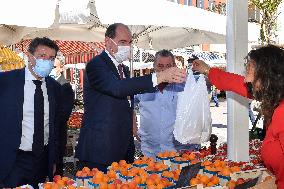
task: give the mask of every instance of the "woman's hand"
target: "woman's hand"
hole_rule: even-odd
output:
[[[192,69],[194,71],[200,72],[201,74],[208,75],[210,68],[211,67],[204,62],[204,61],[197,59],[193,61],[192,66],[193,66]]]

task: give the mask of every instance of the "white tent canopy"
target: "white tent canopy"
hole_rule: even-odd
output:
[[[103,0],[96,0],[95,3],[98,16],[103,24],[109,24],[117,22],[120,22],[128,25],[133,33],[134,42],[140,47],[145,49],[150,48],[157,50],[164,48],[170,49],[198,44],[210,43],[218,44],[226,42],[226,16],[215,13],[191,6],[187,6],[163,0],[120,0],[122,1],[111,0],[107,1]],[[258,40],[258,35],[254,34],[259,31],[259,26],[249,22],[249,32],[248,36],[250,42],[254,42]]]
[[[182,27],[188,27],[200,30],[202,30],[225,35],[226,31],[224,26],[226,25],[226,17],[216,13],[212,12],[206,11],[202,9],[191,6],[183,6],[183,5],[163,0],[142,0],[144,1],[136,0],[119,0],[121,1],[113,0],[108,1],[102,0],[96,0],[95,3],[97,11],[99,17],[101,22],[105,24],[110,24],[114,22],[119,22],[123,23],[127,25],[148,25],[159,26]]]
[[[18,26],[8,25],[3,25],[9,23],[0,21],[0,43],[7,45],[13,44],[23,39],[30,39],[36,36],[46,36],[56,40],[75,40],[88,42],[91,41],[101,42],[104,38],[104,34],[107,24],[111,24],[115,22],[121,22],[127,24],[132,31],[135,44],[142,48],[147,49],[151,48],[157,50],[165,48],[170,49],[205,43],[225,43],[226,25],[226,16],[221,15],[194,7],[181,5],[163,0],[119,0],[111,0],[107,1],[103,0],[59,0],[55,10],[54,4],[57,0],[48,1],[51,5],[46,8],[52,16],[53,22],[52,26],[45,28],[35,28],[24,22],[21,24],[13,23]],[[257,36],[255,32],[259,28],[253,24],[249,24],[249,31],[254,34],[249,34],[249,41],[257,41]],[[28,7],[24,12],[33,12],[34,7]],[[4,17],[13,17],[14,12],[10,11]],[[39,20],[37,15],[28,21],[31,22],[34,20]],[[25,6],[30,6],[31,0],[25,2]],[[5,4],[11,5],[5,1],[4,5],[0,6],[8,9]],[[18,25],[25,25],[30,27],[24,27]],[[49,8],[53,4],[53,9]],[[42,8],[37,9],[42,11]]]

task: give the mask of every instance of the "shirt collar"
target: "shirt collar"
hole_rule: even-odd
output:
[[[28,81],[37,80],[32,74],[28,68],[28,65],[26,65],[25,68],[25,80]],[[43,77],[42,82],[45,82],[45,78],[44,79]]]
[[[118,63],[116,59],[112,56],[110,54],[106,49],[105,51],[115,65],[117,68],[120,63]]]

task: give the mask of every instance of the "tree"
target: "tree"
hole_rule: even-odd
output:
[[[260,41],[262,45],[265,44],[271,44],[275,43],[276,35],[275,33],[277,29],[277,19],[278,15],[277,10],[279,6],[282,2],[284,0],[249,0],[249,8],[256,7],[260,10],[261,18],[261,23],[260,21],[261,26],[260,33]]]

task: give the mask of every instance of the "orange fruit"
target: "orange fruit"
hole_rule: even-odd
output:
[[[241,171],[240,167],[236,166],[234,166],[230,168],[231,172],[237,172]]]
[[[216,167],[221,167],[222,165],[221,161],[219,160],[217,160],[212,164]]]
[[[137,188],[137,184],[135,180],[134,182],[133,180],[128,184],[129,188],[130,189],[136,189]]]
[[[114,184],[108,184],[107,189],[116,189],[116,185]]]
[[[52,187],[52,183],[44,183],[43,186],[44,189],[51,189]]]
[[[155,180],[152,178],[148,177],[146,180],[146,184],[147,186],[154,185],[155,185]]]
[[[190,185],[193,186],[199,184],[200,184],[200,180],[196,178],[192,178],[190,181]]]
[[[77,177],[81,177],[82,173],[82,171],[77,171],[76,175]]]
[[[234,188],[236,185],[236,181],[232,180],[228,181],[230,182],[227,182],[226,186],[228,186],[230,188]]]
[[[120,160],[119,163],[120,166],[125,166],[127,164],[125,160]]]
[[[213,176],[209,179],[211,180],[209,181],[215,185],[219,184],[220,180],[215,174],[214,176]]]
[[[188,157],[188,158],[190,161],[195,159],[196,157],[197,156],[193,153],[191,153]]]
[[[190,161],[191,164],[195,164],[199,162],[197,159],[194,159]]]
[[[138,176],[136,176],[133,178],[133,182],[134,180],[137,184],[141,184],[142,178]]]
[[[122,184],[120,188],[121,189],[130,189],[129,185],[127,184]]]
[[[99,188],[102,189],[108,189],[108,184],[106,182],[102,182],[101,184],[100,182]]]
[[[109,170],[107,173],[107,174],[109,177],[110,178],[115,179],[117,177],[116,174],[114,170]]]
[[[211,187],[215,185],[211,182],[208,182],[206,185],[206,187]]]
[[[91,169],[90,171],[90,168],[86,167],[83,167],[82,172],[89,173],[90,173]]]
[[[200,180],[203,185],[207,185],[207,184],[210,180],[208,176],[206,175],[202,175],[200,179]]]
[[[150,185],[148,186],[147,184],[147,188],[150,189],[156,189],[158,188],[154,185]]]
[[[231,172],[230,169],[231,168],[226,167],[224,168],[220,171],[220,174],[225,176],[229,176]]]

